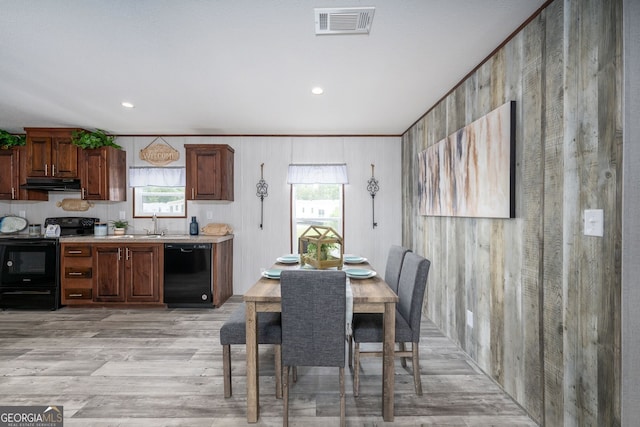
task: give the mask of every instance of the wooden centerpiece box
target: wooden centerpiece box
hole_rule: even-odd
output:
[[[336,267],[340,270],[343,265],[343,238],[331,227],[325,226],[311,225],[299,238],[299,250],[301,266],[308,265],[318,269],[326,269]]]

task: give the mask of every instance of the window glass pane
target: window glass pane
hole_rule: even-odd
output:
[[[134,217],[147,217],[151,216],[155,213],[158,217],[186,217],[185,187],[159,187],[148,186],[144,187],[135,187],[133,191],[134,195]]]
[[[298,246],[298,237],[311,225],[319,225],[332,227],[337,233],[343,236],[343,221],[342,216],[343,210],[342,206],[343,202],[343,185],[339,184],[292,184],[292,206],[291,210],[293,218],[292,243],[293,253],[297,252]]]

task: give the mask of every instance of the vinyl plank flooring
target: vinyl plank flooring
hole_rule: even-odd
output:
[[[0,312],[0,401],[4,405],[59,405],[64,407],[65,426],[99,427],[126,426],[190,426],[197,427],[246,425],[245,346],[232,346],[233,397],[227,399],[223,397],[222,349],[219,343],[219,329],[242,299],[236,295],[218,309],[175,309],[153,308],[128,309],[88,308],[64,308],[58,311],[6,310]],[[396,361],[396,405],[394,423],[384,423],[381,416],[381,358],[362,358],[360,398],[353,398],[351,371],[346,369],[347,426],[447,426],[451,427],[510,426],[532,427],[536,425],[518,405],[511,399],[427,319],[423,319],[420,348],[423,397],[415,396],[411,368],[404,368]],[[337,424],[339,419],[338,373],[336,368],[301,368],[296,383],[292,383],[290,391],[290,422],[292,426],[317,427]],[[259,354],[260,378],[260,419],[256,426],[280,426],[282,422],[282,400],[275,399],[274,346],[262,345]]]

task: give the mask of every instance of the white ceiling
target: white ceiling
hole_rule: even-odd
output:
[[[0,129],[19,133],[24,127],[67,126],[104,129],[115,134],[256,134],[269,135],[315,134],[350,135],[400,135],[485,58],[540,7],[546,0],[180,0],[0,0]],[[315,7],[350,7],[376,6],[370,35],[315,35],[314,16]],[[319,84],[326,90],[322,96],[311,95],[311,88]],[[127,110],[119,105],[125,100],[135,103],[135,109]]]

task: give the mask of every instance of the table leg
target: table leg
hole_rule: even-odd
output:
[[[394,367],[395,327],[395,303],[385,303],[384,321],[383,366],[383,380],[382,401],[383,407],[382,409],[384,421],[389,422],[394,421]]]
[[[257,423],[259,414],[259,391],[258,368],[258,353],[257,330],[257,315],[255,302],[246,302],[246,359],[247,367],[246,371],[247,403],[247,421],[250,423]]]

